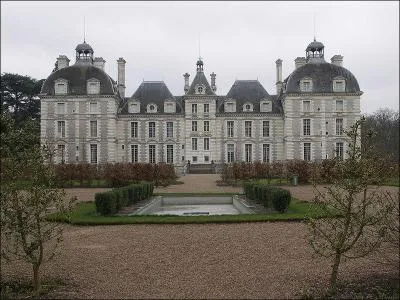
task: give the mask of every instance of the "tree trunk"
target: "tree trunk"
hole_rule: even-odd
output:
[[[336,294],[337,288],[337,279],[339,266],[341,258],[341,254],[337,252],[336,253],[334,260],[334,263],[332,267],[332,270],[330,282],[330,290],[333,295]]]
[[[33,285],[35,293],[38,294],[40,290],[40,286],[39,271],[40,265],[33,264]]]

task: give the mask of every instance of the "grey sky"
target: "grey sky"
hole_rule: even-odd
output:
[[[199,38],[206,76],[215,71],[218,95],[226,94],[236,79],[258,79],[270,94],[275,94],[275,61],[280,57],[283,61],[283,75],[285,79],[294,69],[294,58],[305,55],[305,48],[313,39],[314,34],[313,15],[316,20],[316,38],[325,44],[325,58],[328,63],[334,54],[344,55],[344,66],[355,75],[364,94],[361,101],[362,113],[372,113],[382,106],[399,110],[399,2],[205,2],[7,2],[1,1],[1,71],[28,75],[37,79],[46,78],[50,73],[58,56],[65,53],[75,63],[75,46],[83,41],[83,18],[86,17],[86,41],[93,47],[95,56],[103,57],[106,61],[105,71],[113,78],[117,78],[117,59],[122,56],[126,61],[126,95],[132,95],[142,80],[164,80],[174,95],[182,95],[184,82],[183,75],[187,71],[194,79],[196,62],[199,55]]]

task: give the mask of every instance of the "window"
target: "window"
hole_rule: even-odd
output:
[[[310,161],[311,159],[311,143],[304,143],[304,156],[303,156],[305,161]]]
[[[57,123],[57,127],[58,137],[60,138],[64,138],[65,136],[65,121],[58,121]]]
[[[97,121],[90,121],[90,137],[97,137]]]
[[[173,136],[173,122],[168,122],[166,123],[167,131],[167,138],[172,138]]]
[[[270,161],[270,145],[268,144],[263,144],[263,153],[262,151],[263,158],[263,162],[265,162],[269,163]]]
[[[129,113],[139,113],[140,111],[140,104],[135,102],[131,102],[129,105],[128,110]]]
[[[138,145],[131,145],[131,159],[132,163],[137,163],[138,161]]]
[[[165,112],[167,113],[171,113],[175,112],[174,103],[166,103],[165,106]]]
[[[204,156],[204,160],[205,162],[209,162],[209,156]]]
[[[138,136],[138,122],[131,122],[131,137],[133,138],[137,138]]]
[[[310,102],[308,99],[307,101],[303,101],[303,112],[310,112],[311,107]]]
[[[156,146],[154,145],[149,145],[149,163],[154,164],[156,163]]]
[[[334,80],[333,83],[333,91],[336,92],[345,92],[345,81],[343,80]]]
[[[203,92],[203,88],[201,85],[199,88],[198,86],[197,92],[200,94],[204,93]]]
[[[172,164],[173,164],[173,145],[167,145],[167,163]]]
[[[252,160],[252,144],[245,144],[245,161],[247,162],[251,162]]]
[[[204,113],[209,113],[209,104],[204,104]]]
[[[209,132],[209,121],[204,121],[204,132]]]
[[[204,138],[204,150],[209,150],[209,138]]]
[[[92,114],[96,114],[98,112],[97,109],[97,102],[90,102],[89,105],[89,113]]]
[[[100,82],[92,79],[93,80],[88,80],[87,85],[87,93],[90,94],[99,94],[100,92]]]
[[[343,100],[336,100],[336,111],[342,112],[343,110]]]
[[[234,135],[234,121],[227,121],[227,136],[229,137],[233,137]]]
[[[307,79],[305,80],[301,80],[300,83],[300,88],[301,92],[311,92],[312,90],[312,81],[311,79]]]
[[[234,152],[234,144],[227,144],[227,162],[230,163],[234,162],[235,157]]]
[[[269,121],[263,121],[263,137],[269,137]]]
[[[263,101],[262,103],[261,101],[260,111],[263,112],[271,112],[272,110],[272,108],[271,101]]]
[[[227,102],[226,105],[226,107],[225,111],[228,112],[235,112],[235,103],[231,102]]]
[[[97,144],[91,144],[90,147],[90,162],[94,164],[97,164],[97,155],[98,157],[97,148]]]
[[[192,138],[192,150],[197,150],[197,138]]]
[[[192,160],[193,162],[197,162],[197,156],[192,156]]]
[[[59,79],[55,81],[55,87],[54,85],[55,94],[58,95],[64,95],[68,93],[68,81],[64,79]]]
[[[57,103],[57,114],[65,114],[65,103]]]
[[[337,158],[342,161],[343,159],[343,142],[338,142],[337,144],[336,142],[335,148],[335,152],[336,158]]]
[[[310,135],[310,119],[303,119],[303,135],[308,136]]]
[[[197,121],[192,121],[192,131],[196,132],[197,130]]]
[[[149,138],[155,138],[155,122],[149,122]]]
[[[343,135],[343,119],[336,119],[336,135],[340,136]]]
[[[192,104],[192,112],[193,114],[197,114],[197,104]]]
[[[252,135],[252,122],[250,121],[245,121],[245,137],[251,137]]]
[[[58,145],[58,153],[60,158],[60,162],[63,163],[65,163],[65,145],[61,144],[62,145]]]
[[[250,104],[245,104],[243,107],[243,111],[249,112],[253,110],[252,107],[252,105]]]
[[[147,107],[147,112],[150,113],[156,113],[157,111],[157,106],[154,104],[149,104]]]

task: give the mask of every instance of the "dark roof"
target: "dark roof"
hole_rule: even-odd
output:
[[[92,52],[93,52],[93,50],[91,46],[84,41],[84,43],[78,44],[76,48],[74,49],[77,51],[88,51],[88,50]]]
[[[306,51],[312,50],[311,51],[324,48],[324,45],[322,43],[315,40],[309,44],[306,49]]]
[[[267,99],[272,101],[272,113],[282,113],[282,105],[280,100],[274,95],[269,95],[268,93],[258,80],[236,80],[229,91],[226,97],[220,97],[218,104],[218,112],[223,113],[224,111],[224,102],[228,99],[236,99],[236,113],[242,112],[243,105],[247,102],[253,103],[253,112],[260,112],[260,100]]]
[[[361,92],[357,81],[354,75],[350,71],[343,67],[332,64],[325,62],[320,63],[308,63],[300,67],[290,74],[288,78],[286,78],[286,93],[295,93],[300,92],[300,80],[305,77],[308,77],[312,79],[312,84],[313,88],[312,92],[317,93],[333,93],[333,78],[340,76],[344,77],[346,81],[346,87],[345,92],[351,93],[354,92]]]
[[[64,79],[68,80],[68,87],[69,91],[68,94],[75,95],[83,95],[87,94],[87,80],[94,78],[98,79],[100,82],[100,95],[114,95],[118,92],[114,88],[114,80],[102,70],[92,65],[84,64],[76,64],[71,66],[63,68],[52,73],[46,80],[43,84],[41,92],[42,93],[50,95],[54,95],[54,81],[58,79]]]
[[[187,94],[191,95],[195,94],[195,89],[196,85],[201,84],[205,86],[205,94],[208,95],[214,95],[216,94],[212,91],[211,87],[206,78],[203,71],[198,71],[191,85]]]
[[[134,99],[140,101],[140,112],[145,114],[148,104],[152,103],[157,105],[157,113],[164,113],[164,101],[167,100],[176,101],[176,107],[177,113],[181,112],[181,104],[180,97],[174,97],[171,93],[166,85],[163,81],[145,81],[141,83],[141,84],[132,96],[131,99]],[[127,110],[123,110],[123,112],[127,113]]]

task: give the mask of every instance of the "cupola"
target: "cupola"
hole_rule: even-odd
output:
[[[307,62],[325,62],[324,57],[324,45],[320,42],[316,41],[315,37],[314,40],[314,41],[309,44],[306,49],[306,58]]]
[[[76,53],[76,64],[93,64],[93,54],[94,52],[91,46],[84,41],[83,43],[77,45],[76,49],[75,47]]]

